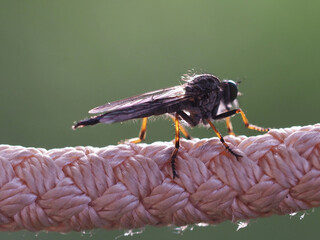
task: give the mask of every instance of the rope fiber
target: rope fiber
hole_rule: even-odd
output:
[[[150,144],[123,144],[101,148],[89,147],[68,147],[60,149],[27,148],[19,146],[0,145],[0,231],[14,231],[21,230],[38,231],[42,230],[64,232],[101,228],[110,229],[131,229],[147,226],[175,225],[179,226],[197,223],[215,224],[228,220],[234,221],[264,217],[276,214],[282,215],[320,206],[320,124],[309,126],[274,129],[263,135],[251,137],[241,136],[226,136],[225,139],[231,148],[241,154],[241,158],[237,159],[225,150],[218,138],[204,139],[182,140],[176,162],[176,167],[179,177],[173,179],[169,158],[174,147],[173,142],[157,142]]]

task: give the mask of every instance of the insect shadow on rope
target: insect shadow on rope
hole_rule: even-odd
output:
[[[142,118],[142,125],[138,138],[128,140],[129,142],[138,143],[145,139],[148,117],[168,114],[173,118],[175,125],[175,130],[174,149],[171,155],[170,160],[172,170],[173,178],[178,177],[175,162],[178,156],[180,137],[180,130],[187,139],[191,138],[186,129],[179,123],[183,121],[192,127],[202,124],[210,126],[216,134],[228,152],[237,158],[241,156],[230,148],[216,127],[214,126],[213,121],[224,119],[226,120],[227,130],[230,135],[234,135],[231,122],[230,117],[238,113],[240,113],[245,126],[250,129],[264,132],[269,131],[269,128],[264,128],[250,124],[244,113],[238,106],[237,100],[238,92],[238,84],[231,80],[224,80],[220,81],[216,76],[209,74],[200,74],[198,75],[189,75],[184,79],[185,83],[181,85],[154,91],[121,100],[116,101],[99,106],[89,111],[90,114],[101,114],[88,119],[82,120],[73,125],[73,129],[96,124],[103,123],[107,124]]]

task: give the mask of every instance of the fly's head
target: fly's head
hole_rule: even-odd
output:
[[[233,104],[237,105],[238,87],[238,83],[237,83],[232,80],[224,80],[221,82],[222,96],[222,102],[227,110],[231,108],[232,104]]]

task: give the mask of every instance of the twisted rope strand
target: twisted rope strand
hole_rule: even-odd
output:
[[[217,138],[207,139],[182,140],[176,164],[179,177],[173,180],[169,161],[173,146],[172,142],[156,142],[152,144],[125,144],[101,148],[89,147],[81,147],[46,150],[41,148],[27,148],[18,146],[0,145],[0,231],[14,231],[25,229],[32,231],[46,230],[64,232],[98,228],[115,229],[129,229],[142,227],[148,225],[183,225],[203,222],[211,224],[216,224],[226,220],[250,219],[269,216],[273,214],[285,214],[320,206],[320,123],[310,126],[275,129],[266,134],[253,137],[240,136],[236,137],[230,136],[224,137],[229,146],[243,156],[238,160],[226,151]]]

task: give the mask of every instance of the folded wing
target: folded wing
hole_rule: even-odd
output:
[[[97,107],[89,111],[89,113],[105,113],[99,116],[99,122],[104,123],[111,123],[129,120],[131,119],[147,117],[154,115],[160,115],[165,113],[169,113],[178,111],[185,101],[188,101],[190,97],[186,96],[184,87],[183,85],[170,88],[150,92],[140,95],[117,101],[105,104]]]

